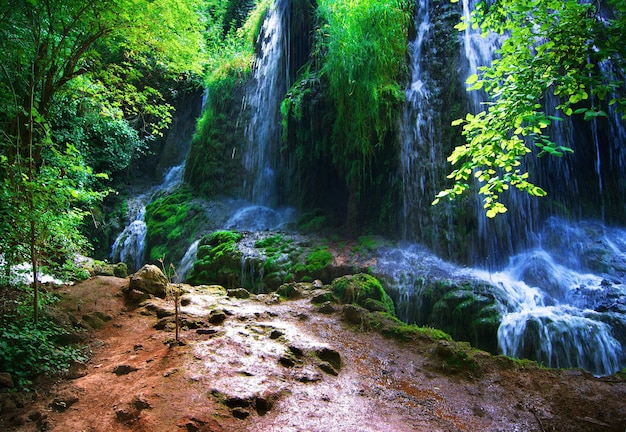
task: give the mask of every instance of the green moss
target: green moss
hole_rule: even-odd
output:
[[[229,288],[233,288],[237,286],[240,279],[241,271],[241,260],[242,254],[239,250],[237,244],[243,237],[242,233],[231,231],[217,231],[203,237],[199,244],[197,255],[197,259],[187,279],[187,282],[195,285],[208,284],[215,284],[222,285]]]
[[[324,246],[309,253],[306,259],[306,264],[305,268],[307,272],[311,273],[315,273],[320,271],[332,262],[333,258],[333,254]]]
[[[335,279],[332,284],[332,292],[345,303],[354,303],[367,308],[367,305],[375,304],[377,309],[394,316],[394,305],[392,300],[383,288],[380,282],[375,277],[362,273],[352,276],[345,276]],[[376,303],[371,303],[372,299]]]
[[[150,261],[154,262],[160,259],[164,259],[166,263],[178,263],[203,226],[208,222],[203,209],[198,205],[193,203],[194,196],[188,188],[183,187],[170,194],[156,199],[147,205],[145,218],[147,227],[146,238],[146,250]]]

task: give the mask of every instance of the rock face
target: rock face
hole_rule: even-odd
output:
[[[157,266],[148,264],[143,266],[140,270],[131,276],[129,288],[130,291],[137,291],[161,298],[165,298],[168,281],[166,277],[163,273]]]

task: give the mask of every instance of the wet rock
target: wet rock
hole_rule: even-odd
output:
[[[274,340],[279,338],[285,334],[282,331],[274,329],[270,334],[270,339]]]
[[[66,378],[72,380],[80,378],[85,376],[89,373],[87,365],[85,363],[74,361],[70,366],[66,374]]]
[[[259,415],[264,415],[272,409],[275,403],[278,399],[281,393],[279,392],[269,389],[264,391],[256,397],[255,402],[255,406],[256,410]]]
[[[168,281],[166,277],[163,273],[157,266],[148,264],[143,266],[140,270],[131,276],[129,287],[130,290],[136,290],[161,298],[165,298]]]
[[[77,393],[79,393],[74,389],[67,389],[57,394],[49,405],[49,407],[56,411],[61,412],[65,411],[71,406],[79,401]]]
[[[228,289],[227,292],[227,296],[230,297],[238,298],[242,299],[246,299],[250,297],[250,292],[243,288],[237,288],[235,289]]]
[[[293,376],[299,382],[304,383],[308,383],[317,382],[321,380],[322,376],[317,372],[308,369],[304,369]]]
[[[247,418],[250,414],[250,412],[241,408],[234,408],[232,411],[233,418],[234,417],[242,420]]]
[[[316,304],[322,304],[322,303],[334,301],[335,299],[334,295],[330,292],[323,292],[312,297],[311,299],[311,303]]]
[[[359,325],[362,324],[364,313],[367,312],[363,309],[354,305],[345,305],[343,308],[343,314],[345,319],[350,323]]]
[[[235,407],[244,408],[250,407],[252,403],[251,399],[247,398],[243,398],[238,396],[230,396],[232,397],[227,397],[224,401],[224,403],[227,407],[232,408],[237,408]]]
[[[385,291],[377,278],[365,273],[358,273],[360,274],[343,276],[332,281],[332,292],[344,303],[348,304],[355,303],[369,309],[373,307],[377,310],[381,310],[393,315],[394,313],[394,305],[393,301]]]
[[[293,345],[291,345],[288,347],[291,353],[297,357],[302,357],[304,353],[303,349]]]
[[[316,352],[317,357],[321,360],[328,363],[338,370],[341,369],[342,363],[340,354],[335,350],[331,348],[325,348],[327,347],[320,349],[319,348]]]
[[[129,365],[125,364],[121,365],[119,365],[113,368],[112,373],[113,373],[118,376],[125,375],[126,375],[132,372],[139,370],[139,368]]]
[[[293,299],[302,298],[303,294],[301,289],[297,283],[290,283],[288,284],[284,284],[280,286],[276,292],[282,297],[289,299]]]
[[[0,388],[13,388],[14,386],[13,380],[11,374],[9,373],[4,372],[0,373]]]
[[[338,376],[338,372],[330,363],[326,362],[321,362],[318,366],[321,370],[328,374],[335,376]]]
[[[167,317],[159,320],[154,324],[153,328],[157,330],[162,330],[171,331],[175,330],[175,326],[174,317]]]
[[[216,325],[223,323],[227,316],[225,312],[220,310],[215,310],[210,313],[210,314],[208,318],[208,322],[211,324]]]
[[[319,309],[319,313],[320,312],[324,314],[332,314],[336,311],[335,307],[331,304],[331,302],[326,301],[328,302],[323,303]]]
[[[281,356],[279,360],[279,363],[283,366],[289,368],[293,367],[295,364],[295,360],[290,356]]]
[[[143,308],[147,311],[157,316],[157,318],[162,318],[172,316],[175,314],[174,308],[167,305],[163,304],[163,302],[158,300],[153,299],[149,299],[141,303],[139,306]]]

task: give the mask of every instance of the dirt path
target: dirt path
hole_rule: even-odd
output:
[[[358,331],[342,319],[341,305],[325,314],[309,301],[315,291],[308,291],[302,299],[286,301],[269,294],[253,300],[227,297],[217,289],[195,290],[185,296],[183,346],[167,344],[173,339],[171,316],[160,319],[172,305],[155,300],[146,307],[128,311],[120,294],[127,280],[98,276],[75,287],[66,288],[65,307],[75,314],[89,315],[97,311],[108,322],[92,334],[93,356],[79,378],[59,382],[16,412],[2,416],[0,430],[21,431],[47,430],[60,432],[189,431],[348,431],[624,431],[626,427],[626,383],[617,377],[597,379],[577,370],[561,371],[526,368],[485,354],[478,357],[480,367],[470,372],[448,370],[437,354],[448,346],[427,340],[403,344],[371,332]],[[158,321],[164,330],[153,328]]]

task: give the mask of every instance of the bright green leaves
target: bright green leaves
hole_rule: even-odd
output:
[[[337,109],[331,148],[335,163],[350,184],[360,185],[367,175],[372,160],[392,129],[403,95],[401,81],[404,77],[406,52],[411,11],[410,2],[403,0],[319,0],[318,13],[321,21],[328,24],[320,26],[315,52],[319,53],[321,65],[320,76],[328,81],[328,96]]]
[[[493,217],[507,210],[500,201],[500,194],[512,187],[537,197],[546,196],[546,191],[528,181],[529,175],[523,163],[533,145],[539,149],[538,156],[548,155],[560,157],[573,150],[555,143],[548,133],[551,122],[562,120],[557,116],[548,116],[540,102],[550,93],[558,100],[556,109],[566,116],[583,115],[585,120],[606,117],[609,104],[623,112],[626,105],[626,84],[598,66],[610,62],[618,69],[624,70],[626,50],[623,40],[613,29],[626,29],[626,6],[618,0],[611,0],[612,15],[609,19],[601,18],[596,3],[573,0],[502,0],[495,3],[480,1],[471,14],[471,19],[462,21],[456,28],[464,32],[469,25],[485,34],[494,33],[504,35],[496,57],[489,66],[481,68],[466,81],[468,91],[484,90],[490,98],[484,105],[484,111],[453,121],[452,126],[463,126],[462,133],[467,143],[456,148],[448,159],[455,168],[449,176],[454,182],[452,187],[439,193],[433,204],[444,198],[454,199],[475,186],[483,197],[487,217]]]

